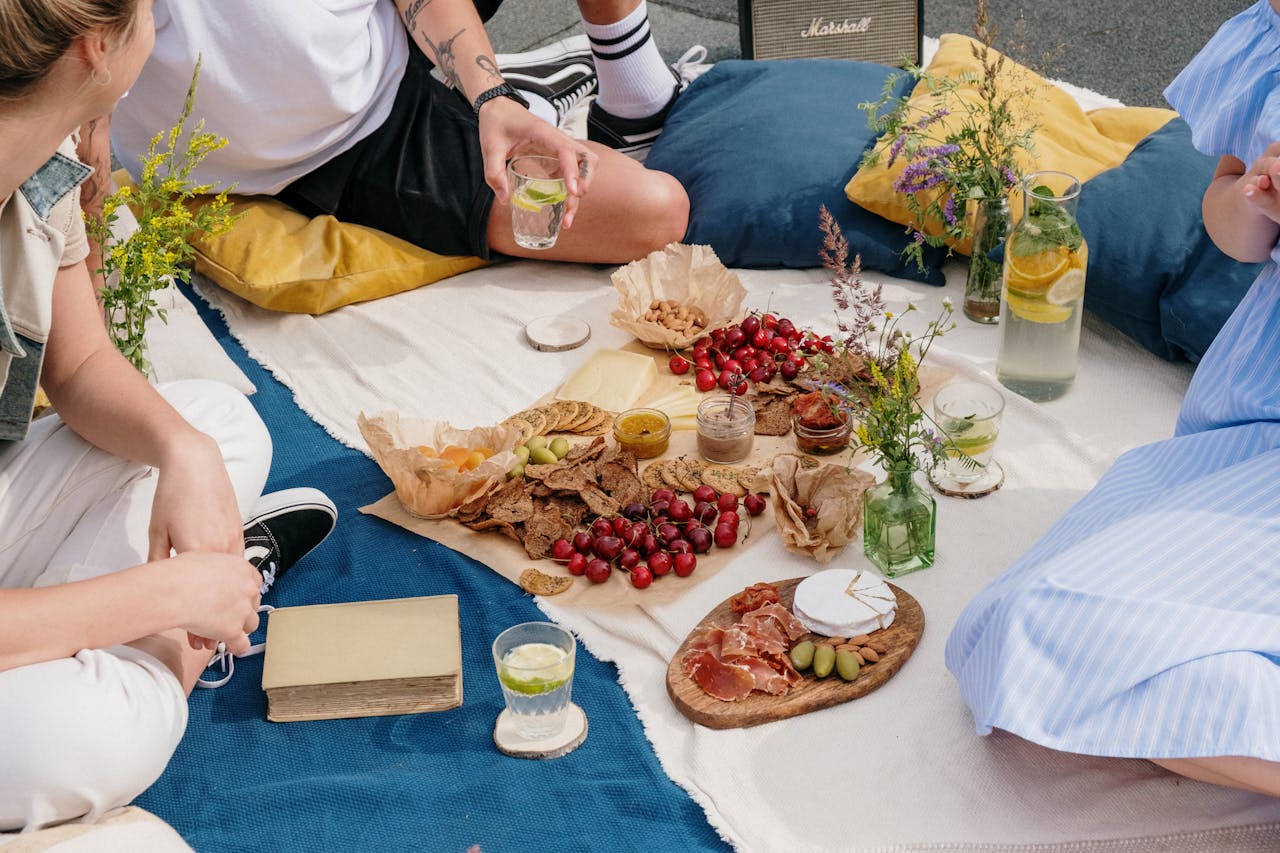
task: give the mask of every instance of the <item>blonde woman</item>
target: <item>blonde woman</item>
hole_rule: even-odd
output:
[[[272,456],[269,435],[247,400],[227,387],[198,380],[155,389],[111,347],[91,289],[77,188],[92,171],[75,159],[72,133],[84,122],[107,113],[135,79],[154,41],[151,0],[0,0],[0,263],[0,832],[31,830],[70,820],[91,819],[129,801],[159,777],[182,735],[187,719],[186,697],[218,644],[241,653],[258,622],[259,597],[272,580],[325,537],[334,524],[334,507],[322,494],[306,488],[260,497]],[[53,402],[57,415],[30,421],[37,379]]]

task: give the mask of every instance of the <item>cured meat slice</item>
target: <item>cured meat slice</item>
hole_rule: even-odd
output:
[[[752,676],[754,689],[773,695],[781,695],[786,693],[791,686],[785,675],[774,670],[769,661],[760,657],[748,657],[740,659],[747,668]]]
[[[720,653],[721,659],[731,659],[746,656],[756,656],[759,650],[755,641],[755,634],[740,622],[723,631]]]
[[[781,601],[777,589],[774,585],[767,583],[758,583],[746,588],[741,592],[731,598],[730,605],[733,612],[737,614],[743,614],[754,610],[763,604]]]
[[[780,628],[787,636],[792,641],[796,640],[808,633],[808,628],[788,610],[777,602],[763,605],[751,613],[763,616],[769,616],[777,620]]]
[[[724,701],[736,701],[746,698],[755,687],[756,681],[752,674],[747,668],[721,661],[709,649],[687,653],[682,663],[687,672],[692,667],[690,675],[700,688],[715,698]]]

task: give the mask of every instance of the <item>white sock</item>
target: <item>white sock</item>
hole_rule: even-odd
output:
[[[516,89],[529,103],[529,110],[537,117],[547,122],[553,126],[558,126],[558,117],[554,105],[541,95],[526,90]]]
[[[598,105],[608,113],[623,118],[642,118],[656,114],[670,101],[676,87],[675,78],[659,52],[651,33],[645,0],[641,0],[639,6],[622,20],[615,23],[602,25],[583,22],[590,40],[599,82]]]

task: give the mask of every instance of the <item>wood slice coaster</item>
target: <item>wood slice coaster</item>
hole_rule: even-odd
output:
[[[708,694],[682,671],[681,659],[703,626],[728,627],[738,620],[728,598],[709,613],[679,647],[668,667],[666,681],[667,691],[678,710],[693,722],[715,729],[747,727],[800,715],[860,698],[879,688],[895,674],[913,653],[923,634],[924,616],[918,601],[902,589],[889,583],[898,601],[894,624],[869,635],[889,646],[878,662],[865,664],[854,681],[846,682],[834,673],[823,679],[816,678],[811,671],[803,672],[803,680],[781,697],[754,691],[741,701],[721,701]],[[792,608],[795,588],[805,578],[794,578],[775,583],[783,606]],[[800,639],[821,640],[819,635],[809,634]]]
[[[525,738],[516,732],[509,712],[505,709],[498,715],[493,735],[495,744],[502,753],[515,757],[543,759],[557,758],[571,752],[586,740],[588,729],[587,717],[579,706],[570,702],[566,712],[565,727],[557,734],[546,738],[534,739]]]

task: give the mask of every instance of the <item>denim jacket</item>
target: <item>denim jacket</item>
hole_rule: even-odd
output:
[[[73,142],[68,138],[55,154],[10,197],[0,210],[0,444],[24,438],[29,426],[45,348],[51,323],[53,287],[59,268],[82,261],[88,252],[76,189],[94,170],[75,159]]]

